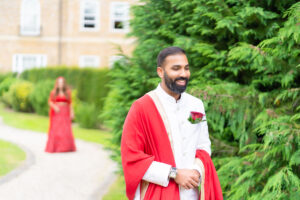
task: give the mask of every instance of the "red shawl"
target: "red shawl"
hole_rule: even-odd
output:
[[[123,127],[123,131],[121,143],[121,150],[122,162],[126,186],[126,193],[129,200],[133,200],[138,186],[147,170],[153,161],[163,162],[172,166],[176,167],[175,161],[166,129],[163,121],[153,101],[149,95],[145,95],[134,102],[127,116]],[[172,180],[170,180],[169,185],[165,187],[155,184],[150,183],[145,194],[144,200],[179,200],[180,198],[178,185]],[[202,153],[200,151],[196,153],[201,159],[210,160],[205,166],[211,169],[212,162],[208,154],[202,157]],[[212,177],[217,178],[215,170],[205,170],[205,174],[208,172],[216,175]],[[207,200],[211,200],[211,198],[207,195],[205,199]],[[222,196],[221,188],[219,190],[220,194]],[[206,187],[206,189],[213,189],[210,187]],[[210,190],[206,193],[210,195]],[[210,181],[207,177],[206,181]]]
[[[204,168],[204,174],[202,178],[201,176],[202,181],[200,195],[200,200],[223,200],[222,192],[219,180],[213,163],[208,153],[204,150],[197,150],[196,153],[196,158],[200,159]]]

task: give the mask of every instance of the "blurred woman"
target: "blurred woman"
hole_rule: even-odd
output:
[[[76,147],[74,142],[74,138],[72,133],[71,122],[74,116],[72,107],[71,106],[71,91],[69,90],[65,80],[63,77],[57,77],[54,89],[51,91],[50,96],[48,101],[50,108],[49,116],[50,120],[47,145],[45,151],[50,153],[59,152],[63,152],[76,151]]]

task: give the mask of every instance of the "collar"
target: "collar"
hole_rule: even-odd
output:
[[[165,100],[173,104],[182,104],[183,100],[184,102],[185,97],[185,93],[183,92],[180,96],[180,97],[176,102],[176,99],[172,96],[167,93],[161,86],[160,83],[159,83],[156,89],[157,92],[159,96],[160,97]]]

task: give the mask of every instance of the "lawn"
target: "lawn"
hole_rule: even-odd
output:
[[[101,199],[104,200],[125,200],[128,198],[125,195],[126,191],[125,190],[125,183],[124,176],[119,176],[115,183],[110,187],[109,192]]]
[[[47,133],[48,129],[49,121],[48,117],[35,114],[31,113],[27,113],[15,112],[9,109],[4,108],[4,105],[0,103],[0,116],[2,116],[4,123],[10,126],[12,126],[18,128],[27,130],[31,130],[44,133]],[[88,129],[80,128],[79,126],[75,125],[73,127],[73,131],[75,138],[81,139],[87,141],[98,143],[102,145],[106,148],[113,149],[118,148],[118,147],[110,142],[111,140],[111,135],[109,132],[103,131],[96,129]]]
[[[49,122],[49,118],[45,116],[41,116],[33,113],[27,113],[15,112],[9,109],[6,109],[2,103],[0,103],[0,114],[5,124],[18,128],[27,130],[31,130],[43,133],[47,133],[48,129]],[[81,128],[76,125],[72,126],[75,138],[83,140],[100,144],[104,147],[108,149],[115,149],[119,150],[119,147],[111,142],[111,135],[109,132],[96,129],[87,129]],[[125,194],[125,189],[124,178],[120,175],[117,180],[112,186],[108,192],[103,199],[110,200],[119,200],[126,199]],[[2,168],[2,164],[0,159],[0,167],[1,165],[0,171]],[[0,157],[2,157],[1,148],[0,150]]]
[[[25,160],[26,156],[25,152],[24,152],[17,146],[11,143],[1,140],[0,141],[0,167],[0,177],[6,174],[18,166]]]

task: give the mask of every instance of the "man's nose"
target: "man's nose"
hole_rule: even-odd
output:
[[[180,71],[180,76],[183,77],[187,77],[188,75],[188,71],[184,68],[183,67]]]

